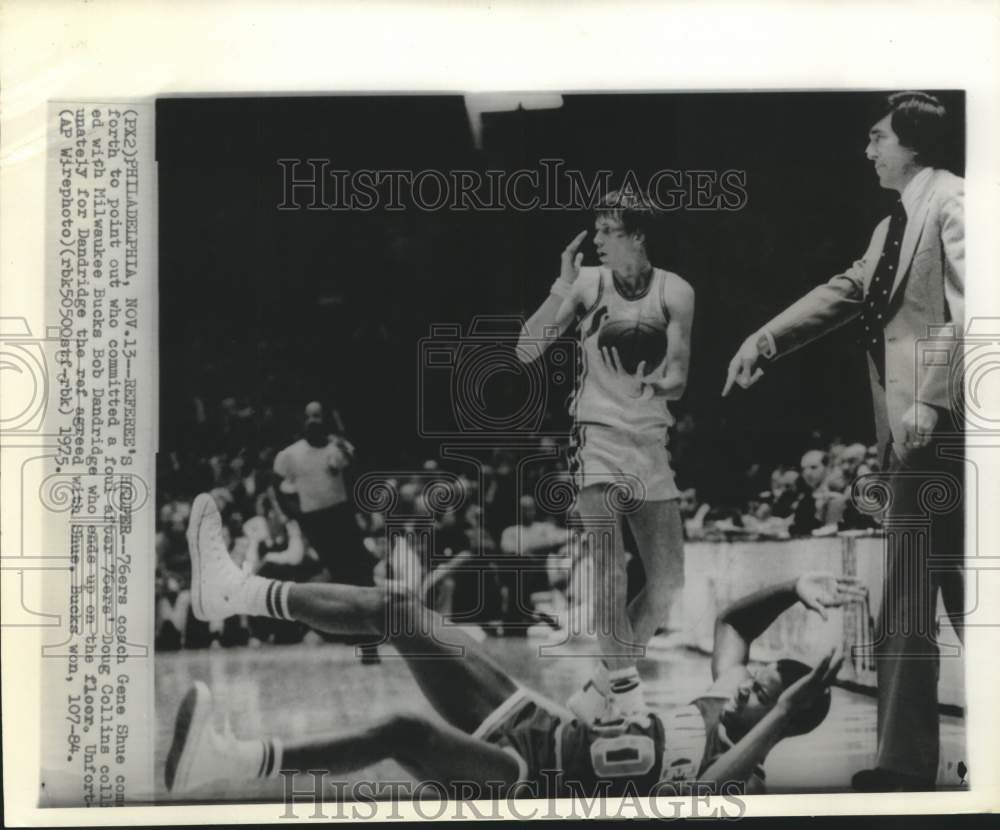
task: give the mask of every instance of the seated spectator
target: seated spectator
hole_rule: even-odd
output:
[[[877,473],[881,468],[878,458],[878,449],[876,445],[865,449],[864,459],[854,469],[854,477],[845,489],[844,498],[845,508],[838,524],[838,531],[870,531],[875,530],[880,526],[877,518],[869,513],[860,511],[855,503],[853,495],[853,488],[858,479],[866,475]],[[855,449],[851,457],[844,466],[842,475],[846,479],[853,465],[853,461],[857,454],[856,448],[863,445],[852,445]]]
[[[559,634],[553,636],[594,638],[596,634],[596,624],[594,598],[597,587],[593,584],[594,572],[588,536],[574,533],[570,534],[566,544],[548,558],[548,578],[551,589],[539,609],[557,620]]]
[[[480,505],[473,503],[466,510],[464,515],[465,525],[465,531],[469,548],[475,555],[490,556],[495,555],[497,547],[496,542],[483,524],[483,511]]]
[[[171,538],[165,531],[161,530],[156,533],[155,550],[157,558],[155,592],[156,597],[154,634],[156,649],[161,650],[175,650],[183,647],[191,601],[189,586],[190,572],[183,569],[189,564],[186,548],[179,556],[175,555]],[[167,512],[160,515],[172,520],[172,505],[166,505]]]
[[[567,529],[559,527],[551,517],[538,517],[534,499],[530,496],[522,496],[519,502],[519,522],[506,528],[501,535],[500,546],[502,553],[516,557],[523,561],[523,565],[517,566],[502,576],[507,587],[509,600],[506,622],[521,622],[530,608],[532,595],[550,589],[545,567],[547,557],[567,543]]]
[[[797,471],[782,464],[772,473],[771,504],[770,512],[772,516],[780,518],[787,518],[792,515],[799,496],[798,485],[799,475]]]
[[[846,447],[841,455],[840,462],[840,468],[843,474],[844,484],[844,489],[848,491],[858,476],[858,470],[865,461],[868,451],[866,447],[860,443],[854,443]]]
[[[705,533],[705,520],[711,509],[711,505],[699,501],[696,488],[692,487],[681,488],[679,503],[679,507],[683,524],[685,539],[698,539],[703,537]]]
[[[879,455],[877,446],[870,446],[866,451],[864,461],[857,467],[855,481],[867,475],[878,472],[882,469],[879,459]]]
[[[534,498],[530,496],[522,496],[519,502],[520,511],[519,522],[506,528],[501,535],[500,546],[502,552],[522,556],[544,556],[554,551],[566,543],[567,535],[565,528],[560,528],[553,519],[547,517],[543,519],[538,517]]]
[[[827,488],[826,483],[829,474],[828,457],[822,450],[810,450],[804,454],[801,460],[800,498],[793,513],[790,528],[791,535],[809,535],[822,528],[836,525],[842,515],[846,501],[844,496]]]

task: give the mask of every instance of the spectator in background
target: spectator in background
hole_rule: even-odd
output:
[[[559,527],[550,517],[539,519],[534,498],[530,496],[522,496],[519,501],[520,521],[506,528],[501,535],[500,547],[504,553],[522,556],[546,556],[566,543],[566,530]]]
[[[799,497],[798,485],[799,481],[799,474],[795,469],[782,465],[775,470],[772,475],[772,484],[771,515],[780,518],[787,518],[792,516]]]
[[[801,494],[792,517],[790,531],[792,535],[809,535],[823,528],[835,526],[843,512],[845,501],[844,495],[830,490],[826,485],[829,474],[828,455],[821,450],[810,450],[803,455],[800,466],[801,473],[800,480]]]
[[[679,506],[686,539],[698,539],[704,536],[705,529],[704,525],[706,517],[711,509],[709,504],[700,502],[696,488],[692,487],[681,488]]]
[[[840,466],[843,473],[845,488],[849,490],[858,476],[858,470],[864,462],[868,453],[867,447],[860,443],[855,443],[847,446],[841,455],[840,462]]]
[[[157,558],[156,573],[155,646],[157,650],[175,650],[183,647],[191,601],[189,585],[190,575],[189,571],[185,574],[182,569],[189,566],[186,549],[180,558],[173,554],[171,537],[161,529],[156,535],[155,549]],[[172,515],[169,511],[171,506],[166,504],[169,519]]]
[[[878,446],[876,443],[867,448],[865,461],[866,473],[881,471],[882,466],[880,462]],[[859,476],[861,473],[859,470]]]
[[[518,520],[516,495],[517,491],[514,468],[510,452],[497,450],[495,454],[494,465],[484,469],[484,476],[489,482],[485,498],[486,515],[485,524],[493,538],[499,538],[505,529],[515,524]]]
[[[839,531],[846,531],[875,530],[879,525],[877,518],[869,513],[860,511],[856,506],[851,495],[852,489],[857,480],[866,475],[881,471],[881,466],[878,456],[878,448],[876,444],[864,450],[864,458],[854,470],[854,475],[845,489],[844,503],[845,507],[838,525]],[[852,454],[852,458],[845,463],[843,475],[845,479],[853,464],[853,457],[857,455],[856,449]],[[862,447],[859,444],[852,447]]]
[[[517,608],[527,608],[531,606],[531,594],[548,590],[547,560],[550,555],[555,553],[568,541],[566,528],[560,528],[551,517],[539,518],[534,498],[522,495],[518,503],[521,521],[506,528],[501,535],[500,548],[503,553],[521,559],[523,564],[516,566],[517,574],[511,585],[510,609],[512,614]]]

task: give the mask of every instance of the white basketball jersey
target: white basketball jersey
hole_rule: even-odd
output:
[[[665,300],[667,272],[655,268],[644,293],[628,299],[619,289],[609,267],[585,267],[580,269],[578,281],[583,303],[577,310],[579,337],[576,390],[570,404],[570,413],[577,423],[601,425],[624,431],[644,439],[666,441],[666,430],[674,422],[665,399],[656,397],[642,400],[628,398],[613,382],[603,362],[598,344],[601,328],[611,321],[644,322],[666,333],[669,316]],[[659,368],[646,366],[647,373]]]

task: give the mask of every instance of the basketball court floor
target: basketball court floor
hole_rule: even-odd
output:
[[[361,726],[399,710],[437,716],[421,694],[404,661],[390,647],[381,647],[382,664],[363,666],[350,645],[324,643],[170,652],[156,656],[156,798],[165,801],[282,801],[281,779],[207,785],[192,793],[177,795],[166,792],[163,782],[164,763],[173,733],[174,718],[183,696],[194,680],[202,680],[211,688],[216,704],[217,727],[222,728],[226,716],[238,738],[270,734],[286,740]],[[876,713],[874,697],[834,687],[831,712],[823,724],[810,735],[784,740],[770,755],[765,766],[769,793],[849,791],[851,774],[872,765],[875,745]],[[593,661],[586,656],[538,657],[539,641],[522,637],[488,638],[482,646],[518,680],[561,703],[589,676]],[[708,656],[683,648],[653,652],[640,664],[649,705],[658,709],[682,704],[697,696],[711,682]],[[958,769],[966,736],[963,719],[942,714],[940,785],[959,785]],[[347,781],[410,781],[410,777],[393,762],[385,762],[347,777]]]

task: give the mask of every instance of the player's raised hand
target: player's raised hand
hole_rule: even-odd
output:
[[[745,389],[756,383],[763,374],[763,369],[755,368],[760,356],[756,334],[746,339],[730,362],[728,369],[727,378],[722,394],[724,398],[730,391],[734,383]]]
[[[811,672],[805,675],[785,689],[779,698],[778,705],[790,713],[799,710],[808,708],[833,682],[843,662],[843,655],[839,647],[835,647],[821,660]]]
[[[562,252],[560,278],[569,283],[573,283],[578,277],[583,258],[583,252],[577,252],[587,233],[586,229],[577,235]]]
[[[851,602],[864,600],[866,590],[857,577],[839,576],[824,572],[814,572],[801,575],[796,583],[796,593],[800,601],[808,608],[818,613],[823,620],[828,620],[827,608],[839,607]]]

